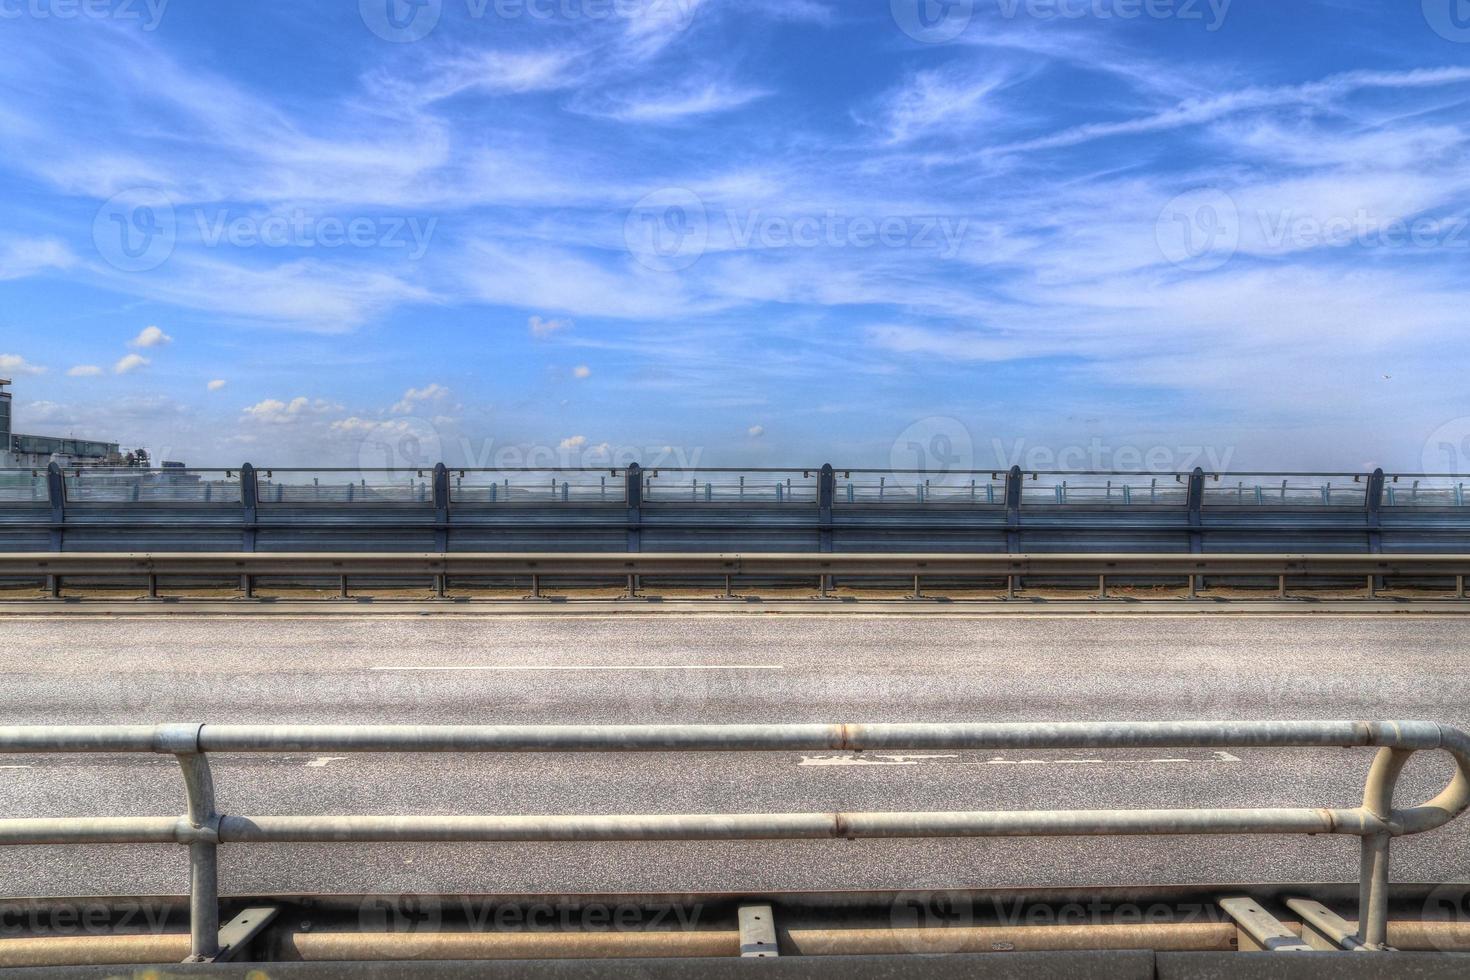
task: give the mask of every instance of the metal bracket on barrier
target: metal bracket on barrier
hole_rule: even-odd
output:
[[[773,909],[769,904],[739,906],[738,914],[741,958],[767,958],[779,956]]]
[[[1264,910],[1258,903],[1247,897],[1232,897],[1219,900],[1220,907],[1236,922],[1241,934],[1240,948],[1243,952],[1253,948],[1258,951],[1281,952],[1312,952],[1313,948],[1288,929],[1274,916]]]
[[[1326,951],[1338,950],[1363,951],[1370,949],[1356,939],[1356,926],[1347,922],[1320,902],[1302,898],[1290,898],[1284,904],[1302,918],[1303,930],[1302,938],[1315,949]]]
[[[277,916],[280,910],[278,906],[252,906],[244,909],[229,922],[222,926],[219,931],[219,953],[212,958],[212,962],[229,962],[271,923]]]

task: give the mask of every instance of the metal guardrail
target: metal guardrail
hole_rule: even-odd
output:
[[[163,502],[226,503],[250,486],[249,497],[262,503],[432,503],[441,479],[446,499],[455,503],[612,502],[627,500],[627,483],[641,487],[644,499],[692,502],[815,502],[821,494],[819,483],[829,481],[835,504],[862,502],[1004,504],[1012,484],[1035,503],[1130,505],[1183,503],[1194,481],[1205,487],[1206,502],[1224,505],[1362,506],[1370,494],[1386,498],[1388,506],[1466,507],[1467,474],[1312,472],[1235,472],[1115,470],[1029,470],[1019,466],[987,470],[933,469],[863,469],[828,465],[787,467],[643,467],[635,463],[597,467],[464,467],[454,466],[326,468],[258,467],[248,464],[226,468],[173,467],[159,468],[54,465],[64,497],[71,502]],[[0,469],[0,502],[47,501],[49,468]]]
[[[109,470],[53,466],[40,470],[0,470],[0,550],[342,550],[357,547],[450,550],[688,551],[719,550],[840,552],[873,550],[1102,551],[1452,552],[1470,549],[1470,514],[1463,477],[1419,474],[1236,474],[1044,473],[1024,470],[965,472],[813,469],[747,470],[650,468],[482,470],[437,467],[400,470],[259,470],[248,464],[229,470]]]
[[[173,755],[180,765],[188,798],[184,816],[0,819],[0,845],[131,844],[177,843],[189,847],[191,962],[221,957],[217,851],[222,844],[437,842],[585,842],[1148,835],[1334,834],[1361,838],[1358,941],[1369,949],[1382,949],[1386,938],[1390,841],[1443,826],[1470,806],[1470,736],[1431,722],[1320,721],[998,724],[845,724],[682,726],[255,726],[200,724],[98,727],[58,726],[0,728],[0,753],[152,753]],[[310,816],[242,816],[218,812],[209,757],[211,753],[773,752],[778,751],[1131,749],[1129,748],[1216,748],[1377,747],[1360,806],[1352,808],[1295,808],[634,815]],[[1398,777],[1414,752],[1443,749],[1454,759],[1457,772],[1441,793],[1419,806],[1395,809],[1392,798]]]
[[[1107,597],[1110,577],[1187,578],[1191,597],[1197,594],[1202,578],[1274,576],[1283,596],[1292,577],[1356,578],[1364,582],[1367,596],[1375,595],[1383,578],[1411,576],[1453,578],[1459,598],[1465,598],[1470,555],[1065,554],[685,554],[681,553],[507,554],[439,553],[0,553],[0,577],[46,578],[51,596],[59,596],[66,577],[143,577],[151,596],[156,596],[159,576],[240,578],[245,596],[252,596],[257,577],[333,578],[345,587],[348,577],[424,577],[432,579],[436,595],[445,596],[449,577],[530,577],[533,596],[539,596],[543,577],[588,577],[626,580],[629,596],[637,594],[638,578],[656,576],[723,576],[728,589],[734,577],[811,577],[825,596],[833,578],[900,578],[912,581],[915,597],[922,597],[923,579],[1003,579],[1012,597],[1027,576],[1096,577],[1100,597]]]

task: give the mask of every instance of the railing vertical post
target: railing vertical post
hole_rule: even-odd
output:
[[[190,917],[191,953],[187,962],[210,962],[219,956],[218,834],[219,816],[216,811],[213,780],[207,757],[199,750],[199,734],[203,725],[164,725],[157,731],[155,751],[173,754],[181,767],[187,793],[188,808],[187,819],[194,834],[189,843],[190,865]]]
[[[241,532],[242,552],[255,552],[257,545],[257,530],[259,494],[258,475],[253,465],[247,462],[242,465],[240,471],[240,487],[242,511],[242,527]]]
[[[64,476],[59,464],[53,461],[47,466],[47,486],[50,509],[50,522],[49,543],[51,552],[60,552],[64,550],[65,504],[66,492]]]
[[[1387,907],[1390,846],[1391,837],[1387,834],[1377,834],[1362,837],[1361,844],[1358,940],[1368,947],[1383,948],[1387,939]]]
[[[1203,502],[1205,479],[1205,474],[1202,468],[1197,467],[1189,476],[1187,497],[1190,553],[1203,553]]]
[[[818,482],[818,498],[819,552],[824,553],[831,553],[833,549],[833,516],[835,492],[835,471],[831,463],[823,465],[819,473]]]
[[[1020,528],[1021,516],[1022,487],[1024,476],[1020,468],[1018,464],[1008,471],[1005,484],[1005,496],[1007,529],[1006,536],[1008,553],[1020,552],[1021,538]]]
[[[628,467],[625,476],[625,491],[627,530],[627,551],[631,553],[641,552],[642,509],[643,495],[643,470],[639,464],[635,462]]]
[[[1387,832],[1362,836],[1361,843],[1358,941],[1371,948],[1380,950],[1386,944],[1389,859],[1391,837]],[[1362,808],[1380,820],[1388,820],[1392,813],[1392,800],[1397,780],[1413,753],[1411,749],[1381,748],[1376,756],[1366,781]]]
[[[1385,480],[1385,473],[1380,467],[1368,476],[1365,492],[1365,517],[1367,529],[1367,537],[1368,553],[1382,553],[1381,532],[1381,514],[1383,503]]]
[[[451,493],[447,467],[442,462],[435,465],[433,472],[433,500],[435,529],[434,536],[434,549],[442,553],[449,551],[449,529]]]

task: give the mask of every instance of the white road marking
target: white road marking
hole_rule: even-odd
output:
[[[576,672],[599,671],[737,671],[784,670],[784,665],[560,665],[484,666],[476,665],[454,666],[379,666],[371,668],[376,671],[401,672],[454,672],[458,671],[475,672]]]
[[[1086,758],[1072,759],[1009,759],[997,756],[989,759],[974,761],[961,760],[959,754],[907,755],[881,755],[870,757],[859,755],[832,755],[802,756],[798,766],[848,767],[853,766],[907,766],[944,764],[977,766],[1120,765],[1240,763],[1241,759],[1227,752],[1216,751],[1211,758],[1193,759],[1188,758],[1120,759]],[[938,760],[955,760],[951,762],[942,762]]]
[[[6,765],[0,766],[0,770],[16,770],[32,768],[32,765]]]
[[[343,761],[348,757],[318,757],[306,763],[306,767],[315,768],[322,768],[327,766],[330,762],[337,761]]]
[[[803,756],[799,766],[893,766],[900,765],[907,766],[918,765],[922,761],[937,759],[957,759],[959,755],[884,755],[871,758],[849,755],[840,756]]]

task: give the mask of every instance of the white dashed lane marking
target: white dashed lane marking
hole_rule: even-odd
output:
[[[1177,757],[1146,759],[1110,759],[1098,758],[1064,759],[1005,758],[1000,756],[972,761],[962,759],[959,754],[832,755],[802,756],[797,765],[803,766],[847,767],[860,766],[981,765],[993,766],[1102,765],[1131,766],[1157,764],[1198,764],[1241,763],[1240,758],[1226,751],[1216,751],[1206,758]]]
[[[599,671],[743,671],[784,670],[784,665],[536,665],[484,666],[474,665],[452,666],[379,666],[371,668],[376,671],[399,672],[476,672],[576,672]]]

